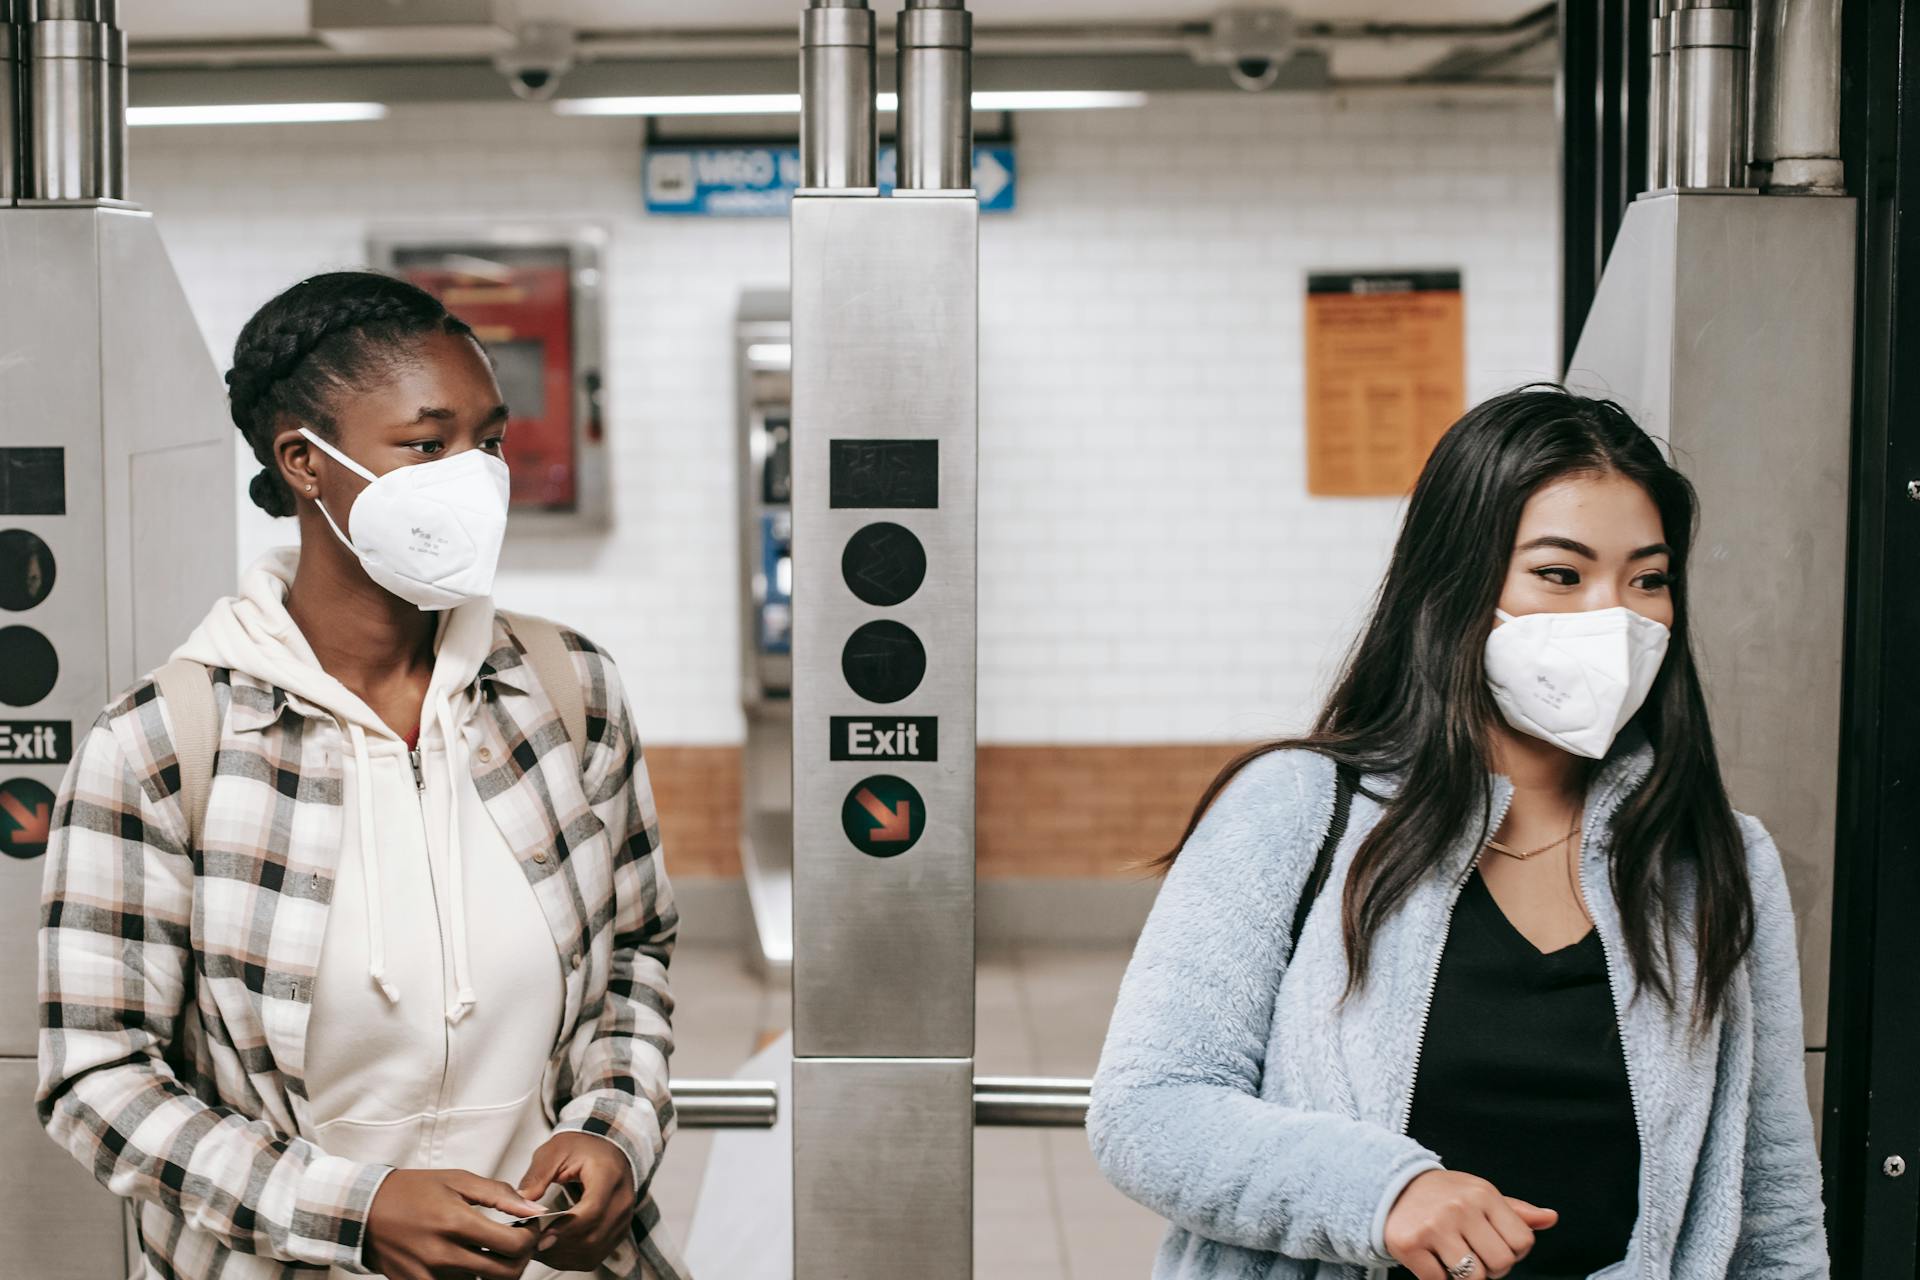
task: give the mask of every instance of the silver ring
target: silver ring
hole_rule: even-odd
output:
[[[1447,1268],[1447,1274],[1450,1280],[1465,1280],[1474,1273],[1478,1266],[1478,1261],[1474,1254],[1469,1253],[1457,1263]]]

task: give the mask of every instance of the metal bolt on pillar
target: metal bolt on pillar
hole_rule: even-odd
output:
[[[32,15],[25,45],[30,172],[23,194],[39,201],[74,202],[125,198],[125,165],[126,49],[124,33],[118,29],[116,0],[30,0]]]
[[[1690,4],[1683,0],[1668,17],[1668,152],[1674,186],[1685,190],[1745,188],[1748,134],[1746,125],[1749,22],[1745,6]]]
[[[28,168],[25,128],[26,69],[23,61],[26,36],[27,0],[0,0],[0,205],[19,199],[25,188],[25,175]]]
[[[1672,185],[1668,136],[1670,55],[1668,18],[1672,0],[1656,0],[1656,12],[1652,18],[1649,45],[1650,68],[1648,82],[1647,190],[1659,191]]]
[[[960,191],[972,187],[971,74],[971,17],[960,0],[909,0],[897,28],[899,83],[898,152],[898,189],[905,190]]]
[[[864,0],[813,0],[801,23],[802,151],[802,188],[817,190],[864,190],[876,187],[875,19]]]

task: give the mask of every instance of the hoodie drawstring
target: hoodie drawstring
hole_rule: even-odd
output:
[[[459,756],[465,743],[456,729],[450,700],[443,691],[437,698],[435,710],[443,742],[449,783],[447,849],[450,912],[452,919],[453,960],[455,991],[454,1003],[446,1012],[448,1024],[457,1024],[475,1004],[477,998],[471,986],[470,964],[464,903],[464,859],[459,826],[464,769]]]
[[[443,740],[448,782],[447,839],[446,843],[453,957],[454,1000],[444,1013],[448,1024],[457,1024],[478,1001],[471,982],[464,898],[464,861],[459,820],[463,765],[459,754],[464,743],[457,730],[449,698],[438,695],[433,710]],[[363,879],[369,956],[369,975],[390,1004],[399,1003],[398,989],[386,978],[382,899],[384,891],[375,828],[371,764],[364,731],[356,723],[347,724],[354,751],[360,831],[359,852]]]
[[[364,888],[369,954],[369,975],[391,1005],[399,1002],[399,991],[387,979],[385,973],[384,932],[381,903],[384,887],[380,871],[375,830],[371,765],[364,732],[359,725],[350,722],[347,726],[353,747],[355,763],[360,834],[358,851]]]

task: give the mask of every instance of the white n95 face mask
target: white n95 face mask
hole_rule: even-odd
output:
[[[300,433],[334,459],[369,482],[355,502],[348,517],[352,538],[342,531],[322,502],[317,505],[338,539],[351,550],[374,582],[425,611],[445,610],[491,594],[508,516],[510,477],[505,461],[481,449],[469,449],[445,459],[403,466],[377,476],[304,427]]]
[[[1621,729],[1641,707],[1663,663],[1670,636],[1668,627],[1625,607],[1579,612],[1538,612],[1516,617],[1498,610],[1502,624],[1493,629],[1486,642],[1485,669],[1494,700],[1511,726],[1583,757],[1603,759]]]

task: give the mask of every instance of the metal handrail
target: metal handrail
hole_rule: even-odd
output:
[[[1049,1127],[1072,1128],[1084,1127],[1090,1099],[1091,1080],[1053,1078],[982,1077],[974,1081],[974,1103],[975,1125],[986,1127]]]
[[[1083,1128],[1090,1099],[1090,1080],[1068,1078],[981,1077],[974,1079],[974,1124],[984,1127]],[[673,1080],[670,1089],[680,1127],[685,1129],[772,1128],[778,1119],[779,1089],[773,1081],[705,1080]]]
[[[688,1129],[741,1128],[773,1128],[778,1118],[779,1090],[773,1081],[705,1080],[676,1080],[670,1082],[670,1091],[680,1127]]]

